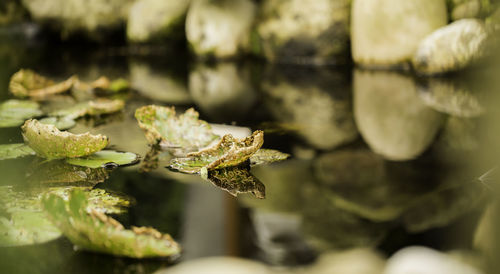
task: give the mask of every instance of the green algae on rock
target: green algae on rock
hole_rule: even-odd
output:
[[[15,144],[4,144],[0,145],[0,160],[11,159],[18,158],[30,155],[34,155],[35,153],[30,147],[22,143],[17,143]]]
[[[30,119],[21,127],[24,140],[39,156],[50,159],[65,158],[72,158],[86,156],[101,150],[107,146],[108,142],[108,137],[101,135],[92,135],[88,133],[76,135],[65,131],[61,132],[54,125],[46,125],[41,123],[35,119]]]
[[[22,69],[17,72],[11,77],[9,85],[9,89],[12,94],[17,97],[38,97],[56,94],[64,92],[69,90],[74,84],[77,80],[76,76],[72,76],[66,80],[59,83],[55,83],[54,81],[50,80],[43,76],[31,70],[27,69]]]
[[[186,150],[195,150],[206,147],[219,138],[213,133],[211,127],[207,122],[198,119],[199,115],[194,109],[190,108],[183,114],[176,116],[175,107],[165,107],[153,105],[148,106],[144,106],[136,110],[135,115],[140,127],[145,131],[146,138],[150,144],[154,145],[159,144],[166,147],[181,147]]]
[[[7,127],[16,127],[22,125],[26,119],[32,118],[38,116],[42,114],[39,104],[35,102],[26,100],[21,100],[11,99],[4,102],[0,104],[0,128]]]
[[[179,245],[167,234],[163,234],[152,228],[148,227],[134,227],[130,230],[124,228],[118,221],[95,210],[87,209],[88,204],[86,194],[80,191],[73,191],[66,202],[63,198],[54,195],[46,196],[42,202],[45,210],[53,223],[71,242],[80,248],[96,252],[111,254],[117,256],[122,256],[134,258],[161,257],[175,256],[179,254],[181,250]]]
[[[110,163],[118,166],[123,165],[127,165],[133,163],[137,161],[138,157],[135,153],[127,152],[120,152],[109,150],[102,150],[104,151],[99,151],[95,153],[88,156],[77,158],[66,159],[66,162],[73,165],[88,167],[93,168],[97,168],[102,167]]]
[[[230,167],[226,168],[213,170],[209,172],[207,180],[211,182],[212,184],[236,197],[238,194],[245,193],[249,193],[253,194],[256,198],[263,199],[265,198],[265,187],[263,183],[250,173],[249,169],[246,167]]]
[[[290,154],[284,153],[277,150],[269,149],[259,149],[257,152],[250,157],[250,164],[252,165],[256,165],[269,164],[275,162],[283,161],[290,157]]]
[[[211,170],[234,166],[241,164],[246,161],[260,149],[264,141],[264,133],[258,129],[249,137],[242,139],[236,139],[230,134],[223,136],[221,140],[215,145],[206,149],[201,150],[197,152],[187,154],[187,158],[176,158],[171,161],[170,168],[186,173],[200,173],[201,169],[204,168]]]

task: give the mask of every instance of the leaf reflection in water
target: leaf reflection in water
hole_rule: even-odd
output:
[[[251,174],[248,167],[231,167],[227,168],[209,171],[207,180],[211,182],[214,185],[226,191],[235,197],[239,194],[244,193],[252,193],[256,198],[263,199],[265,198],[265,185],[261,181]]]

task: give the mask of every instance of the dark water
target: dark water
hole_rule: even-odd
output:
[[[151,172],[139,172],[144,163],[107,171],[109,177],[94,186],[127,195],[135,201],[126,213],[114,216],[125,225],[150,226],[171,234],[183,247],[182,262],[202,257],[225,255],[255,259],[271,265],[297,266],[311,264],[324,252],[360,247],[374,248],[387,256],[406,246],[422,245],[441,250],[475,250],[474,239],[480,216],[494,195],[493,187],[479,182],[478,177],[496,165],[496,82],[490,71],[475,72],[481,76],[422,79],[409,73],[359,70],[351,67],[316,68],[270,65],[254,60],[208,63],[198,62],[183,50],[151,47],[139,48],[116,47],[98,48],[92,45],[63,45],[12,43],[0,44],[0,100],[12,98],[7,89],[10,76],[20,68],[30,68],[57,80],[77,73],[82,79],[91,80],[103,75],[130,79],[135,89],[124,95],[128,105],[123,113],[95,120],[84,118],[71,131],[77,133],[88,131],[108,135],[112,149],[137,153],[144,159],[149,149],[146,140],[133,115],[136,108],[146,104],[175,105],[179,111],[193,106],[200,112],[201,118],[209,122],[265,130],[265,147],[291,153],[291,160],[252,168],[251,172],[265,185],[266,199],[259,199],[248,193],[235,197],[199,177],[169,171],[163,161]],[[75,250],[69,241],[62,237],[44,244],[1,248],[0,267],[2,273],[150,273],[172,264],[164,260],[133,260]],[[22,191],[28,186],[44,187],[44,179],[58,176],[39,167],[34,156],[21,159],[0,161],[0,186],[12,186]],[[0,128],[1,144],[23,142],[19,128]]]

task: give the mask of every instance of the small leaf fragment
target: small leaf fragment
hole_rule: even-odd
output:
[[[285,160],[290,157],[290,154],[284,153],[277,150],[269,149],[259,149],[257,152],[250,157],[250,164],[252,165],[256,165],[269,164],[271,163]]]
[[[117,165],[117,166],[130,164],[136,162],[138,158],[136,154],[129,152],[120,152],[109,150],[102,150],[88,156],[77,158],[66,159],[66,162],[73,165],[95,168],[103,167],[107,164],[112,163]]]
[[[91,209],[87,210],[88,201],[85,193],[78,191],[74,191],[70,195],[67,201],[55,195],[51,195],[44,198],[42,203],[46,212],[53,223],[72,243],[81,248],[91,251],[135,258],[160,257],[164,257],[176,255],[180,254],[180,246],[167,234],[162,234],[153,228],[145,227],[132,227],[132,230],[125,229],[118,221],[99,212]]]
[[[0,145],[0,160],[11,159],[19,158],[22,157],[30,155],[35,155],[35,151],[34,151],[28,146],[23,143],[17,143],[15,144],[6,144]]]
[[[21,127],[24,140],[39,156],[50,159],[65,158],[72,158],[86,156],[101,150],[108,145],[108,138],[103,135],[92,135],[88,133],[76,135],[65,131],[61,132],[54,125],[45,125],[34,119],[30,119]]]
[[[0,104],[0,127],[15,127],[19,126],[23,124],[25,120],[42,114],[38,103],[32,101],[11,99],[4,102]]]
[[[11,77],[9,85],[9,89],[12,94],[17,97],[38,97],[56,94],[64,92],[69,90],[78,80],[76,76],[72,76],[66,80],[59,83],[54,83],[54,81],[48,79],[31,70],[27,69],[22,69],[17,72]]]
[[[242,139],[237,139],[230,135],[226,135],[215,145],[209,148],[193,153],[189,153],[186,158],[176,158],[171,161],[170,167],[181,172],[188,173],[200,173],[202,167],[206,167],[208,171],[232,166],[236,166],[246,161],[260,149],[264,141],[264,133],[258,129],[249,137]]]
[[[130,83],[128,80],[121,78],[114,80],[110,83],[109,88],[109,90],[116,92],[117,92],[130,88]]]
[[[149,105],[140,108],[136,110],[135,115],[140,127],[145,131],[146,137],[149,143],[153,145],[159,144],[166,147],[181,147],[186,150],[191,151],[206,147],[219,138],[218,136],[213,133],[211,127],[207,122],[198,119],[199,115],[194,109],[190,108],[183,114],[176,116],[175,107],[165,107],[153,105]]]
[[[252,193],[256,198],[263,199],[265,198],[265,186],[263,183],[250,173],[249,169],[244,167],[231,167],[227,168],[213,170],[208,173],[208,180],[214,185],[226,191],[232,195],[235,196],[242,193]]]

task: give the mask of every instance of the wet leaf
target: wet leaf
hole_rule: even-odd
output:
[[[167,234],[162,234],[153,228],[145,227],[134,227],[130,230],[126,229],[118,222],[114,219],[94,210],[87,210],[88,201],[86,196],[83,192],[77,191],[73,191],[67,201],[55,195],[46,196],[43,201],[43,205],[51,220],[73,244],[81,248],[92,251],[135,258],[156,257],[163,257],[177,255],[180,253],[180,246]]]
[[[128,197],[102,189],[91,189],[88,187],[62,187],[42,188],[26,189],[18,192],[9,186],[0,187],[0,208],[10,216],[0,217],[0,246],[17,246],[43,243],[58,238],[61,234],[48,218],[42,208],[41,201],[42,197],[49,194],[56,195],[66,200],[68,199],[69,193],[75,189],[80,189],[87,193],[89,202],[88,208],[99,212],[117,214],[125,212],[130,205],[132,200]]]
[[[241,193],[252,193],[256,197],[260,199],[265,199],[265,188],[264,184],[251,174],[248,168],[240,167],[230,167],[228,168],[213,170],[208,173],[208,179],[211,183],[220,188],[226,191],[232,195],[236,196]]]
[[[232,166],[236,166],[248,160],[262,145],[264,141],[264,133],[258,129],[249,137],[242,139],[237,139],[230,135],[226,135],[215,145],[209,148],[193,153],[189,153],[186,158],[176,158],[171,161],[170,167],[185,173],[200,173],[201,169],[213,170]]]
[[[128,152],[118,152],[110,150],[102,150],[104,151],[99,151],[91,155],[85,157],[66,159],[69,164],[87,167],[94,168],[103,167],[110,163],[112,163],[117,166],[130,164],[136,162],[138,158],[136,154]]]
[[[269,164],[271,163],[285,160],[290,157],[290,155],[286,153],[281,152],[277,150],[267,149],[259,149],[257,152],[250,157],[250,164],[253,165]]]
[[[140,108],[136,110],[135,116],[138,121],[139,125],[145,132],[148,142],[153,145],[159,144],[166,147],[180,147],[191,151],[206,147],[219,138],[218,136],[213,133],[209,124],[202,120],[198,120],[199,114],[194,109],[190,108],[183,114],[176,116],[175,107],[164,107],[153,105],[148,105]]]
[[[31,70],[25,69],[21,69],[12,76],[10,80],[9,87],[10,92],[17,97],[37,97],[50,95],[64,92],[69,90],[78,80],[75,76],[73,76],[64,81],[57,83],[42,76]]]
[[[39,108],[39,104],[35,102],[29,101],[19,100],[11,99],[13,100],[8,100],[0,104],[0,127],[14,127],[22,125],[26,119],[41,115],[42,113]]]
[[[18,143],[16,144],[8,144],[0,145],[0,160],[11,159],[22,157],[30,155],[34,155],[35,153],[30,147],[22,143]]]
[[[75,126],[76,124],[75,120],[69,117],[49,117],[38,120],[40,123],[45,124],[54,125],[57,129],[62,130],[64,130],[69,129]]]
[[[49,114],[52,116],[63,117],[70,119],[75,119],[87,115],[94,116],[113,113],[117,112],[123,109],[125,105],[124,101],[120,100],[113,100],[101,98],[102,99],[93,100],[76,104],[72,106],[55,111]]]
[[[108,143],[108,137],[101,135],[92,135],[88,133],[78,135],[63,131],[64,132],[59,131],[55,126],[42,124],[36,120],[32,119],[25,122],[21,129],[25,141],[39,156],[50,159],[63,158],[71,158],[85,156],[92,154],[103,149]]]

